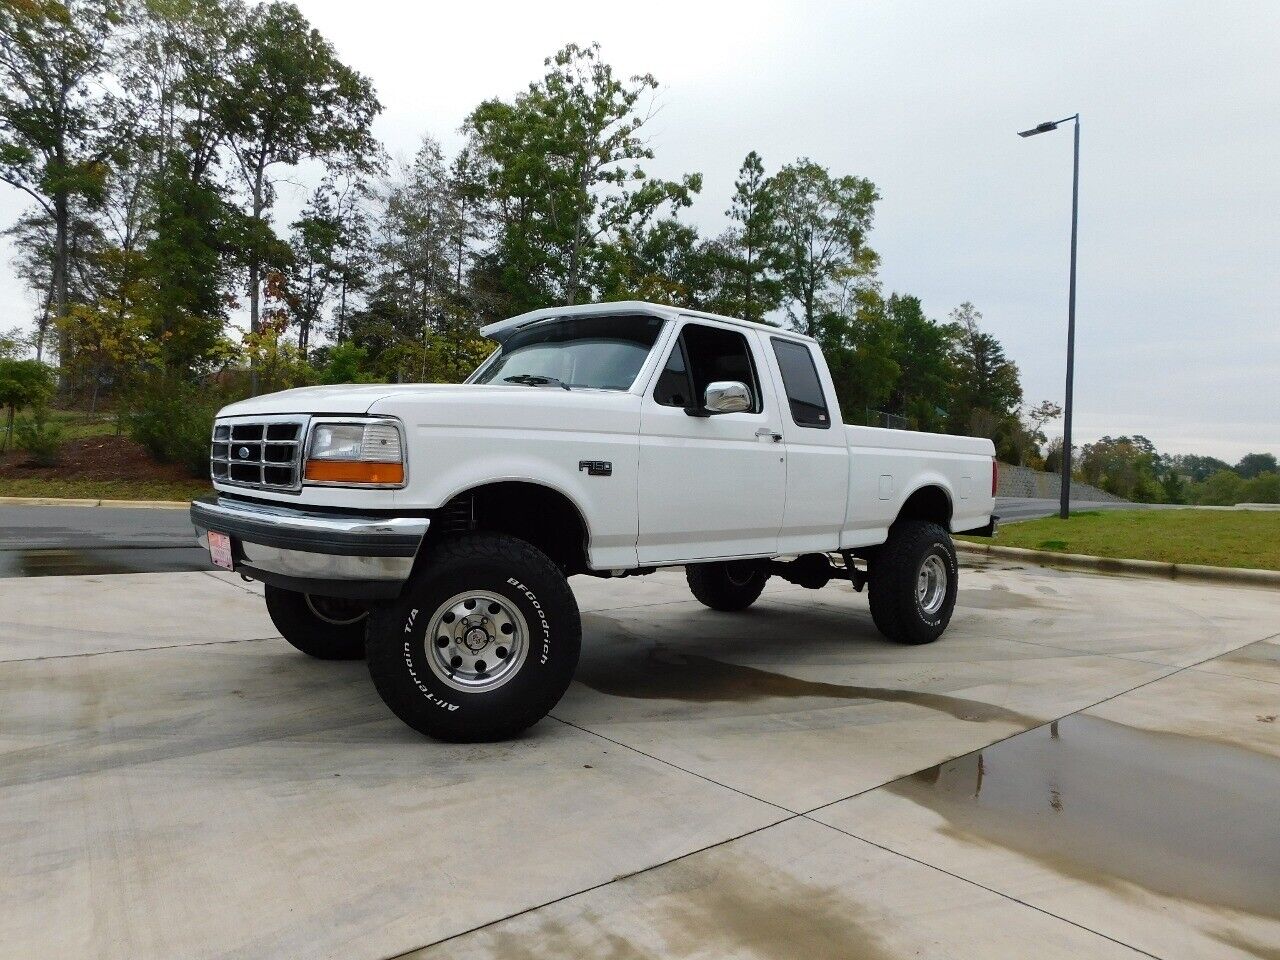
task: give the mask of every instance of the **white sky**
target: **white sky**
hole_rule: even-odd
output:
[[[1075,439],[1079,444],[1105,434],[1144,433],[1163,451],[1211,453],[1233,461],[1248,450],[1280,451],[1280,95],[1280,3],[1242,3],[820,2],[781,4],[647,1],[639,6],[590,2],[436,4],[409,0],[299,0],[301,8],[350,64],[373,78],[385,108],[374,129],[394,155],[409,155],[426,131],[454,147],[462,118],[482,97],[509,96],[542,72],[542,59],[567,41],[601,42],[606,58],[625,73],[653,72],[662,84],[661,111],[650,128],[657,177],[701,170],[706,187],[688,216],[707,232],[718,233],[740,159],[754,147],[770,169],[803,154],[839,172],[870,177],[883,195],[871,241],[881,256],[884,288],[917,294],[935,319],[971,299],[1021,368],[1028,402],[1063,398],[1072,137],[1068,129],[1022,141],[1014,131],[1079,111],[1083,115]],[[7,248],[0,250],[0,329],[28,320],[35,302],[13,276]],[[10,223],[24,203],[14,191],[0,187],[0,224]],[[282,198],[279,220],[287,224],[302,188]]]

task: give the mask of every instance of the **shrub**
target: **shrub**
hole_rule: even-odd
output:
[[[207,476],[210,441],[213,419],[222,403],[218,397],[188,385],[160,385],[144,391],[135,401],[133,411],[128,418],[130,436],[144,446],[158,461],[181,464],[198,477]]]
[[[47,409],[37,409],[32,416],[23,418],[17,422],[14,432],[17,446],[30,455],[32,461],[36,466],[49,467],[57,465],[64,436],[62,428],[57,424],[49,420]]]
[[[1243,484],[1239,502],[1258,503],[1280,503],[1280,473],[1272,472],[1263,472],[1248,480]]]
[[[1240,502],[1244,481],[1236,474],[1229,470],[1219,470],[1196,487],[1194,499],[1196,503],[1206,505],[1231,505]]]

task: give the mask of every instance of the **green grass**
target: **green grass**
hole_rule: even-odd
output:
[[[0,477],[0,497],[42,497],[76,499],[110,499],[144,501],[149,500],[187,500],[210,493],[213,489],[208,481],[125,480],[69,479],[32,477],[28,478]]]
[[[115,436],[118,430],[114,413],[99,413],[91,415],[81,411],[63,410],[50,410],[49,420],[61,428],[64,440],[79,439],[96,436]]]
[[[1230,567],[1280,570],[1280,512],[1185,510],[1174,510],[1081,512],[1064,521],[1055,517],[1002,525],[995,540],[977,539],[973,542],[1077,554]]]

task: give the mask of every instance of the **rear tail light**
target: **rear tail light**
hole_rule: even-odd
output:
[[[991,476],[991,495],[994,499],[996,495],[998,486],[998,477],[999,473],[997,460],[993,458]]]

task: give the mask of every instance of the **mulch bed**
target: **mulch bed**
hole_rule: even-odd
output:
[[[142,445],[125,436],[94,436],[66,441],[61,448],[59,465],[54,467],[38,467],[31,465],[28,453],[11,450],[0,456],[0,478],[155,481],[190,483],[195,478],[180,464],[163,464],[156,462]]]

